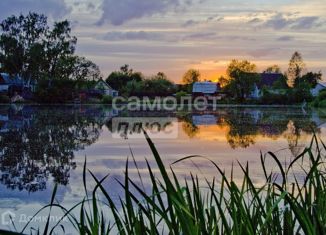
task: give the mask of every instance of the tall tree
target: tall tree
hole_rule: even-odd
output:
[[[94,79],[99,77],[99,68],[92,62],[82,57],[74,56],[77,38],[71,35],[71,26],[68,20],[53,23],[55,24],[51,29],[48,25],[46,16],[35,13],[29,13],[28,15],[12,16],[4,20],[0,24],[0,62],[2,65],[2,70],[12,75],[17,75],[21,76],[25,79],[25,83],[29,83],[32,80],[39,80],[43,78],[52,80],[55,79]]]
[[[182,82],[185,84],[190,85],[194,83],[199,81],[200,80],[200,76],[201,76],[199,71],[194,69],[190,69],[183,75]]]
[[[71,27],[69,22],[66,20],[61,22],[55,22],[53,29],[51,31],[47,31],[45,44],[46,56],[46,62],[47,66],[46,69],[48,72],[48,78],[53,79],[51,78],[56,78],[59,76],[64,76],[68,78],[70,74],[58,74],[59,69],[58,66],[68,57],[73,56],[75,51],[75,47],[77,42],[77,38],[71,35]]]
[[[259,77],[257,73],[256,72],[256,65],[246,60],[238,61],[240,60],[232,60],[227,69],[227,74],[230,78],[229,83],[226,88],[232,93],[240,100],[244,100],[246,97],[250,96],[251,93],[254,89],[255,84],[259,81]]]
[[[42,63],[36,59],[39,58],[44,58],[42,54],[44,45],[43,43],[46,37],[46,32],[48,31],[47,18],[43,15],[39,15],[35,13],[30,13],[26,16],[21,15],[17,17],[13,16],[9,17],[0,23],[1,36],[0,37],[0,62],[3,66],[3,70],[12,75],[19,75],[30,78],[37,72],[42,70]]]
[[[289,62],[289,66],[287,75],[288,79],[288,85],[293,88],[297,80],[301,77],[303,72],[305,68],[305,65],[303,61],[302,55],[298,52],[296,51],[292,56]]]

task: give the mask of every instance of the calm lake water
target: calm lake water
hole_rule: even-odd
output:
[[[262,176],[260,165],[260,150],[264,153],[271,151],[276,152],[283,164],[296,155],[309,143],[313,132],[326,140],[326,110],[317,110],[294,108],[221,108],[216,111],[194,112],[138,112],[116,111],[107,106],[96,105],[84,106],[39,106],[13,105],[11,106],[0,106],[0,217],[0,229],[13,228],[6,224],[9,214],[14,215],[17,228],[21,228],[26,224],[18,219],[33,215],[36,211],[49,202],[54,185],[58,183],[57,201],[68,208],[83,199],[84,195],[82,180],[83,165],[86,157],[87,161],[87,168],[100,178],[110,173],[109,177],[105,182],[105,186],[111,194],[118,196],[124,190],[117,184],[116,179],[122,179],[127,157],[134,156],[143,179],[144,187],[150,188],[148,175],[146,170],[145,157],[155,169],[157,168],[140,127],[145,128],[153,140],[166,166],[183,157],[191,155],[203,155],[217,163],[229,172],[233,164],[238,165],[237,161],[244,164],[248,162],[255,181],[258,185]],[[201,158],[178,163],[172,166],[179,178],[188,177],[190,172],[211,179],[218,174],[210,162]],[[130,175],[137,181],[139,173],[131,163]],[[235,170],[235,179],[241,179],[241,170]],[[88,185],[91,190],[95,182],[88,176]]]

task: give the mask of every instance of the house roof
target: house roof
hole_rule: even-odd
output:
[[[195,93],[213,94],[219,90],[220,88],[219,84],[218,83],[208,82],[197,82],[193,84],[193,87],[192,92]]]
[[[105,85],[107,89],[116,91],[111,87],[111,86],[102,79],[98,80],[98,81],[95,85],[95,87],[99,84],[101,83]]]
[[[6,73],[0,73],[0,83],[3,84],[20,85],[24,84],[23,83],[23,80],[18,76],[10,77],[10,75]]]
[[[258,83],[258,87],[260,87],[260,88],[265,86],[267,87],[271,87],[274,83],[275,82],[283,76],[281,73],[261,73],[260,76],[261,76],[261,80],[259,84]]]
[[[326,88],[326,82],[318,82],[318,84],[316,84],[322,86]]]

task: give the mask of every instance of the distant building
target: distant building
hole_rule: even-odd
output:
[[[17,75],[15,76],[10,76],[9,74],[5,73],[0,73],[0,93],[4,93],[11,96],[16,92],[22,94],[24,91],[26,94],[26,91],[32,91],[34,92],[36,88],[36,82],[34,81],[28,84],[24,83],[24,79]]]
[[[214,96],[220,99],[221,99],[227,95],[223,92],[222,91],[219,83],[209,82],[197,82],[193,84],[192,91],[192,95],[196,97],[201,96]]]
[[[263,95],[262,92],[263,88],[270,89],[272,89],[275,82],[282,78],[283,74],[279,73],[263,73],[259,74],[261,79],[259,83],[255,84],[254,90],[252,92],[250,96],[250,98],[258,99],[259,98]],[[274,92],[276,92],[275,90]]]
[[[10,77],[9,74],[4,73],[0,73],[0,92],[5,93],[7,93],[11,91],[22,91],[23,87],[23,80],[18,76]]]
[[[97,91],[103,95],[108,95],[114,97],[118,96],[119,95],[118,91],[115,90],[110,87],[104,80],[100,79],[96,84],[94,87],[94,90]]]
[[[320,83],[322,82],[318,83],[317,83],[316,87],[312,89],[311,89],[310,93],[311,91],[311,95],[315,97],[318,96],[318,95],[320,92],[321,91],[325,89],[326,89],[326,83]]]

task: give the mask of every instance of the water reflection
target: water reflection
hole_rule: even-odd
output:
[[[321,110],[312,110],[304,112],[300,109],[239,109],[225,108],[217,111],[185,113],[173,112],[166,113],[162,112],[155,113],[145,112],[118,113],[108,107],[99,105],[97,106],[53,106],[49,107],[41,106],[0,106],[0,183],[6,185],[8,189],[32,192],[46,190],[46,182],[50,179],[62,185],[68,185],[71,170],[76,168],[74,157],[76,151],[82,150],[98,141],[102,132],[111,133],[111,138],[115,138],[114,134],[117,130],[112,127],[112,118],[116,116],[131,118],[133,123],[148,123],[160,124],[169,130],[171,118],[180,124],[182,134],[192,139],[206,137],[205,128],[214,127],[219,127],[217,132],[215,128],[212,135],[225,137],[225,141],[232,149],[245,148],[253,145],[262,137],[274,140],[281,138],[286,140],[293,155],[297,154],[306,143],[301,141],[304,135],[320,132],[320,126],[326,122],[326,114]],[[117,137],[124,139],[133,135],[142,135],[140,128],[130,128]],[[165,131],[165,129],[156,129],[157,125],[149,125],[147,129],[155,129],[154,131]],[[175,138],[185,138],[181,135]],[[170,145],[176,140],[172,139]],[[166,117],[166,122],[161,119]]]
[[[103,109],[96,107],[90,107],[83,109],[75,108],[67,106],[58,108],[54,107],[18,106],[3,106],[0,110],[0,182],[11,189],[26,190],[32,192],[46,189],[46,181],[51,177],[56,182],[63,185],[67,185],[69,181],[70,171],[76,167],[74,160],[74,152],[83,149],[97,141],[100,135],[102,127],[107,121],[108,116]]]
[[[191,139],[200,134],[200,126],[218,126],[227,130],[225,134],[227,141],[231,148],[246,148],[256,143],[256,139],[260,137],[267,137],[273,140],[284,138],[288,141],[289,147],[294,155],[298,154],[300,147],[299,140],[303,133],[309,135],[320,132],[320,126],[326,122],[326,117],[322,110],[310,110],[310,112],[304,112],[300,109],[280,109],[282,110],[268,109],[259,110],[253,109],[223,109],[210,114],[196,114],[192,115],[192,120],[189,116],[181,115],[180,119],[184,122],[182,125],[183,130]]]

